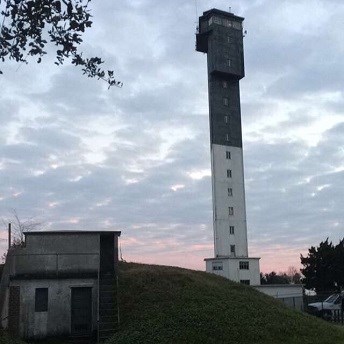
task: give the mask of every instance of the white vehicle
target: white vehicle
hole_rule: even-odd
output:
[[[341,310],[342,304],[342,299],[344,298],[344,294],[342,293],[340,294],[333,294],[328,297],[328,298],[321,302],[317,302],[308,304],[308,312],[315,315],[319,316],[330,317],[333,315],[333,311],[336,310]]]

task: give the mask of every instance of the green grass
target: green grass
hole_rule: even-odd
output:
[[[1,330],[0,331],[0,344],[24,344],[26,343],[18,339],[13,338],[6,333],[5,331]]]
[[[194,343],[273,344],[344,344],[344,328],[330,324],[297,311],[289,309],[279,302],[249,287],[237,284],[217,276],[201,272],[171,267],[125,263],[120,263],[119,285],[120,297],[119,301],[121,321],[119,332],[107,342],[115,344],[132,343]]]

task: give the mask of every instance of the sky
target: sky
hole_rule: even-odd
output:
[[[84,77],[80,70],[67,62],[62,68],[55,66],[54,46],[50,46],[41,64],[31,60],[29,64],[1,63],[0,90],[0,217],[6,220],[15,208],[21,219],[31,218],[42,223],[42,230],[121,230],[121,256],[127,261],[169,265],[205,270],[204,257],[213,257],[212,213],[206,55],[195,51],[195,33],[198,15],[212,8],[228,10],[229,4],[233,13],[245,17],[244,28],[247,32],[244,41],[246,77],[240,81],[249,249],[250,256],[260,257],[261,272],[284,271],[290,266],[300,267],[300,255],[327,238],[336,243],[344,236],[343,188],[344,176],[344,63],[344,2],[340,0],[235,0],[231,1],[211,0],[137,0],[123,1],[104,0],[91,2],[94,26],[85,33],[82,49],[87,56],[100,56],[106,61],[105,68],[114,70],[123,87],[107,89],[107,83]],[[0,253],[6,250],[7,243],[6,225],[0,232]]]

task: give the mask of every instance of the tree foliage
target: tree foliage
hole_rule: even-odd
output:
[[[6,219],[2,219],[3,225],[6,226],[10,223],[11,223],[12,233],[12,246],[18,246],[23,244],[24,242],[24,234],[25,232],[29,232],[35,230],[39,230],[42,226],[42,222],[38,221],[33,218],[22,219],[18,214],[18,212],[14,209],[11,210],[11,215],[10,217]]]
[[[265,285],[268,284],[300,284],[301,282],[301,275],[297,268],[292,266],[290,266],[287,272],[281,272],[277,273],[274,271],[267,273],[263,274],[263,273],[260,274],[261,284]]]
[[[280,273],[278,275],[275,271],[271,271],[273,272],[262,274],[261,275],[261,284],[289,284],[290,282],[289,277],[285,274],[287,273]]]
[[[8,218],[2,218],[3,227],[7,227],[11,223],[11,247],[20,246],[24,245],[25,237],[24,232],[29,232],[35,230],[40,230],[43,224],[42,222],[38,221],[33,218],[22,219],[18,214],[17,210],[12,208],[11,212],[11,216]],[[6,261],[7,250],[1,257],[2,264]]]
[[[92,24],[89,8],[90,0],[0,0],[1,17],[0,44],[0,60],[3,62],[10,60],[26,63],[29,56],[37,57],[37,61],[39,64],[46,53],[46,46],[50,40],[56,47],[56,60],[55,64],[62,65],[66,58],[71,58],[71,63],[82,68],[83,74],[89,77],[94,77],[105,80],[109,86],[116,86],[121,87],[122,83],[116,80],[113,71],[105,71],[100,66],[104,61],[98,57],[85,58],[78,48],[82,40],[82,35]]]
[[[344,288],[344,238],[335,246],[327,239],[320,243],[318,247],[313,247],[309,248],[307,257],[301,256],[301,263],[304,268],[300,270],[304,276],[303,282],[306,288],[314,288],[318,292],[331,291],[338,289]]]

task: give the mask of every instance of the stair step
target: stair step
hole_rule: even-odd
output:
[[[106,296],[100,295],[99,299],[100,301],[100,303],[106,303],[111,302],[109,303],[114,302],[116,301],[116,297],[115,299],[114,295],[110,295]]]
[[[114,309],[116,305],[116,303],[114,302],[107,302],[103,303],[100,303],[99,305],[99,309]]]
[[[114,309],[100,309],[99,312],[100,317],[105,316],[112,316],[116,314],[118,312]]]
[[[72,336],[67,339],[68,340],[66,344],[91,344],[92,342],[92,340],[90,336],[74,336],[76,337]]]
[[[99,323],[104,323],[111,322],[115,324],[118,324],[118,319],[117,314],[108,316],[105,315],[101,316],[99,320]]]
[[[115,329],[110,329],[106,330],[99,330],[99,339],[102,340],[100,341],[105,340],[109,338],[117,332],[117,330]]]
[[[112,285],[100,285],[99,288],[100,288],[100,292],[105,291],[109,291],[114,292],[114,286]]]
[[[105,330],[115,330],[117,327],[117,323],[109,322],[101,322],[99,325],[99,329],[100,331]]]

